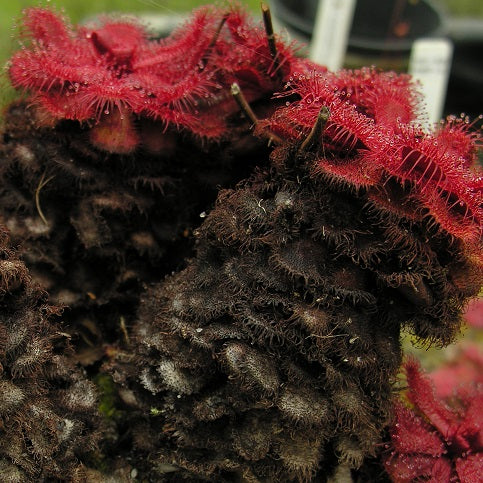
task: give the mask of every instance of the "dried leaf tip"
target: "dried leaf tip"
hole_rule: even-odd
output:
[[[239,83],[233,83],[231,86],[231,93],[240,108],[245,115],[249,118],[251,122],[255,125],[259,122],[258,119],[248,103],[245,97],[238,84]]]
[[[219,38],[222,29],[229,17],[229,13],[225,13],[221,19],[208,46],[204,55],[200,63],[200,71],[204,70],[210,54],[215,46]]]
[[[269,49],[273,62],[272,68],[270,74],[277,74],[279,71],[278,53],[275,41],[275,37],[271,15],[270,9],[268,5],[261,1],[261,7],[264,26],[266,32],[268,45]]]
[[[299,154],[305,151],[318,139],[319,139],[329,119],[330,115],[329,109],[324,105],[320,110],[318,114],[315,122],[310,132],[299,148]]]
[[[208,49],[211,49],[216,43],[218,39],[222,29],[227,20],[230,14],[226,13],[225,13],[220,21],[213,37],[209,44]]]
[[[231,85],[231,93],[240,108],[245,115],[249,118],[253,125],[253,128],[259,124],[259,120],[251,108],[244,95],[239,85],[236,82]],[[268,138],[270,144],[274,144],[279,145],[283,144],[283,140],[278,136],[272,132],[266,129],[263,130],[264,137]]]

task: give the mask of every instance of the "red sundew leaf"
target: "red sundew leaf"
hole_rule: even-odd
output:
[[[300,99],[283,108],[279,109],[266,124],[269,129],[284,139],[295,141],[300,141],[308,135],[322,107],[327,107],[331,113],[319,140],[318,163],[315,172],[332,173],[336,181],[343,181],[358,187],[375,185],[381,181],[382,166],[377,156],[373,156],[372,152],[377,152],[389,143],[391,131],[384,126],[377,126],[373,119],[360,112],[362,108],[344,99],[342,83],[334,90],[334,74],[321,72],[313,72],[309,75],[303,74],[293,75],[289,80],[292,95],[297,95]],[[348,72],[343,72],[344,83],[348,84]]]
[[[341,97],[337,87],[333,84],[336,74],[326,71],[315,70],[310,72],[294,72],[289,78],[287,85],[290,89],[278,96],[296,96],[300,99],[298,103],[294,103],[298,108],[302,110],[314,108],[319,110],[321,106],[334,102],[342,102],[340,98]]]
[[[119,111],[128,109],[133,112],[140,111],[144,106],[145,95],[122,82],[113,79],[108,83],[98,84],[91,84],[81,88],[76,92],[71,95],[73,103],[78,106],[77,117],[73,118],[81,121],[91,118],[99,119],[104,114],[108,114],[116,109]],[[86,110],[82,117],[82,109]]]
[[[430,478],[428,481],[435,483],[449,483],[454,480],[454,470],[450,461],[445,458],[438,458],[431,469]]]
[[[483,453],[478,453],[476,454],[472,454],[463,459],[464,458],[460,458],[455,461],[456,470],[460,483],[483,483]]]
[[[394,448],[397,453],[406,454],[421,454],[433,457],[439,457],[444,454],[446,450],[443,442],[435,430],[426,422],[419,417],[415,415],[412,411],[400,404],[396,404],[395,408],[397,421],[392,429],[391,438]]]
[[[173,81],[180,72],[189,71],[200,62],[214,36],[221,17],[218,11],[209,7],[202,7],[193,13],[189,20],[174,30],[168,38],[142,45],[131,68],[136,72],[149,72],[169,78],[173,75]]]
[[[38,8],[29,8],[24,11],[24,35],[32,39],[33,44],[29,49],[23,48],[14,54],[9,64],[9,74],[14,87],[40,91],[47,91],[64,88],[69,83],[93,82],[98,79],[99,67],[86,39],[78,37],[66,23],[65,19],[51,11]]]
[[[21,50],[12,57],[9,70],[9,74],[14,88],[24,88],[28,90],[47,92],[52,91],[61,91],[68,85],[78,84],[99,83],[106,74],[96,66],[88,55],[76,55],[75,51],[66,56],[65,53],[55,52],[33,51]]]
[[[47,94],[42,92],[30,98],[33,105],[37,105],[42,114],[40,118],[46,116],[48,120],[53,118],[58,121],[63,119],[74,120],[84,120],[91,119],[95,116],[90,107],[78,102],[76,96],[66,96],[61,93],[53,93]]]
[[[264,71],[264,63],[273,61],[266,57],[270,55],[265,32],[254,28],[247,23],[245,13],[234,8],[225,17],[227,27],[223,27],[215,44],[207,53],[208,42],[212,42],[213,36],[220,23],[220,16],[206,39],[207,44],[203,51],[202,64],[208,67],[200,71],[191,69],[177,85],[163,85],[153,72],[143,74],[143,68],[137,75],[138,79],[146,76],[150,81],[142,80],[141,84],[148,85],[151,95],[146,104],[145,112],[159,120],[167,102],[175,110],[185,114],[192,113],[200,117],[200,123],[190,124],[197,135],[201,132],[222,133],[219,122],[215,122],[215,116],[209,112],[216,105],[217,112],[226,116],[238,108],[229,95],[228,85],[237,80],[241,84],[246,98],[250,101],[258,98],[265,93],[271,93],[275,84],[268,72]],[[280,43],[279,52],[282,58],[288,57],[293,58],[293,53]],[[200,61],[199,55],[193,67],[197,67]],[[187,66],[183,57],[182,66]],[[177,118],[182,122],[183,114]],[[215,71],[209,69],[216,65]],[[247,35],[241,35],[245,31]]]
[[[23,37],[29,38],[40,44],[45,48],[51,48],[55,50],[69,51],[72,46],[72,39],[73,35],[72,30],[68,25],[65,18],[60,16],[52,11],[38,7],[32,7],[24,10],[23,13],[22,23],[24,28]]]
[[[460,190],[464,182],[461,178],[461,171],[456,164],[454,157],[447,155],[446,151],[440,147],[433,136],[425,133],[417,128],[406,126],[399,135],[395,136],[392,143],[385,147],[381,146],[386,153],[386,157],[383,162],[386,169],[393,175],[403,180],[409,180],[415,183],[421,192],[431,186],[443,187],[448,185],[450,178],[454,177],[454,183],[460,185],[456,188]]]
[[[232,14],[226,20],[226,24],[234,41],[239,44],[243,44],[249,41],[252,31],[248,26],[247,19],[247,12],[235,7],[232,12]]]
[[[213,139],[220,138],[226,130],[226,126],[223,118],[219,116],[218,110],[213,110],[205,112],[201,115],[196,113],[177,111],[172,109],[168,106],[156,106],[156,115],[149,116],[160,121],[167,127],[169,123],[179,128],[183,128],[191,131],[193,135],[203,138],[209,138]]]
[[[469,122],[468,118],[458,118],[454,116],[449,116],[446,121],[437,126],[435,133],[435,138],[440,146],[447,152],[458,159],[466,167],[470,167],[474,165],[477,159],[477,152],[482,144],[482,140],[481,133],[473,128],[473,123]],[[481,116],[475,120],[476,121],[481,120]]]
[[[433,468],[437,460],[430,456],[415,454],[416,455],[396,454],[385,460],[385,468],[391,479],[395,483],[412,483],[418,478],[426,478],[430,477]],[[442,481],[438,483],[444,483]]]
[[[96,84],[82,85],[76,90],[71,90],[67,92],[52,92],[39,94],[33,101],[41,106],[53,116],[59,119],[66,119],[82,121],[86,121],[92,119],[99,119],[103,114],[107,114],[115,110],[123,110],[127,108],[133,111],[143,105],[143,97],[131,89],[130,87],[118,82],[114,78],[110,84]]]
[[[339,95],[357,107],[358,111],[375,120],[377,124],[384,125],[389,128],[396,129],[400,123],[409,123],[415,119],[419,113],[418,104],[422,98],[415,89],[415,85],[410,76],[403,74],[397,74],[393,72],[381,72],[371,68],[364,68],[353,71],[343,70],[336,73],[330,81],[331,85],[337,88]]]
[[[414,99],[416,98],[410,85],[403,88],[399,86],[389,84],[378,86],[367,94],[369,113],[377,123],[398,131],[401,124],[408,124],[416,119],[418,111],[416,107],[417,103]]]
[[[378,142],[378,138],[382,133],[376,131],[373,121],[365,116],[359,113],[350,106],[340,102],[334,101],[327,106],[330,112],[330,117],[323,134],[323,141],[328,144],[329,148],[337,152],[346,153],[356,150],[367,150],[369,145]]]
[[[139,104],[139,109],[135,108],[135,112],[150,111],[156,118],[156,107],[162,108],[169,105],[173,110],[188,111],[194,112],[198,107],[198,103],[206,102],[208,104],[210,99],[215,103],[214,93],[217,86],[204,71],[200,72],[195,71],[174,83],[160,78],[154,75],[147,74],[133,75],[130,80],[134,86],[139,85],[143,86],[142,90],[145,94],[144,105]]]
[[[464,239],[468,238],[473,242],[481,236],[482,206],[483,199],[482,190],[482,178],[476,173],[472,173],[461,159],[445,146],[439,144],[437,138],[432,134],[425,133],[413,127],[401,127],[401,132],[392,139],[386,147],[371,145],[371,156],[380,161],[385,170],[402,182],[409,181],[415,185],[414,193],[423,203],[440,226],[451,234]]]
[[[277,53],[276,59],[272,58],[265,30],[260,27],[253,26],[248,20],[246,12],[236,9],[225,19],[230,38],[225,52],[221,52],[222,57],[220,65],[227,75],[227,83],[237,82],[240,86],[249,101],[260,92],[267,92],[272,93],[280,84],[280,79],[286,79],[294,69],[294,66],[302,65],[300,60],[296,59],[295,55],[296,47],[294,43],[287,45],[275,35],[275,42]]]
[[[471,448],[472,451],[483,451],[483,414],[482,410],[483,406],[483,393],[480,385],[480,390],[476,389],[473,393],[466,394],[460,391],[460,395],[463,399],[463,406],[464,410],[461,422],[455,434],[457,439],[467,441],[467,449]]]
[[[478,251],[478,245],[481,241],[482,229],[483,211],[478,198],[482,199],[482,196],[477,196],[469,191],[461,191],[461,198],[457,198],[454,194],[447,192],[442,192],[437,189],[433,189],[417,194],[417,198],[427,207],[432,218],[446,231],[452,235],[464,240],[471,245],[475,244]]]
[[[328,175],[336,182],[347,183],[358,188],[363,187],[367,187],[375,185],[379,182],[380,174],[377,170],[371,170],[372,166],[368,165],[363,156],[355,156],[357,157],[343,158],[331,157],[330,159],[323,157],[317,159],[316,165],[314,171],[316,173]]]
[[[434,390],[429,379],[421,373],[419,363],[413,359],[408,359],[404,366],[409,389],[408,394],[408,398],[411,402],[439,432],[445,438],[451,438],[456,430],[456,420],[455,415],[434,396]]]
[[[199,63],[213,37],[219,16],[214,9],[201,9],[183,31],[179,30],[169,39],[162,42],[149,42],[143,29],[131,22],[110,21],[106,18],[99,26],[79,28],[75,34],[65,27],[63,19],[50,12],[44,15],[41,9],[30,11],[29,26],[45,19],[48,23],[45,28],[32,28],[30,34],[39,45],[30,50],[24,49],[13,56],[10,71],[13,85],[32,91],[31,100],[49,114],[40,118],[72,119],[80,121],[101,120],[92,133],[91,139],[96,145],[115,152],[130,152],[138,135],[132,130],[132,123],[121,122],[126,111],[161,119],[165,125],[170,122],[186,128],[192,127],[196,135],[207,135],[219,137],[222,133],[222,123],[213,116],[201,121],[196,114],[194,107],[199,100],[213,94],[215,82],[211,80],[212,72],[200,68]],[[55,29],[59,29],[59,36],[65,40],[70,37],[69,55],[54,42],[50,44],[35,36],[55,36]],[[119,132],[125,132],[127,147],[109,133],[113,125],[119,125]],[[132,72],[132,68],[137,66],[142,65],[137,73]],[[145,63],[146,55],[150,55],[151,64]]]

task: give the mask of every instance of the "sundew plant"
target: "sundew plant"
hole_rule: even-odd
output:
[[[451,116],[427,131],[417,123],[423,102],[410,76],[368,68],[332,72],[299,56],[297,46],[274,34],[268,7],[262,5],[262,23],[256,24],[239,5],[201,7],[166,39],[154,39],[137,20],[108,15],[78,27],[50,8],[25,9],[19,34],[21,44],[8,63],[8,76],[20,95],[6,109],[0,149],[0,222],[10,234],[3,250],[22,274],[22,286],[35,286],[16,311],[6,302],[2,307],[5,319],[2,384],[17,398],[0,402],[4,433],[0,433],[0,462],[12,481],[105,481],[110,474],[122,481],[190,481],[311,482],[342,478],[348,481],[473,481],[481,471],[480,385],[460,390],[451,407],[437,398],[415,360],[403,360],[401,332],[410,332],[422,344],[444,346],[456,340],[468,301],[479,294],[483,282],[482,251],[483,179],[477,160],[482,137],[468,118]],[[398,375],[403,364],[409,388],[399,397]],[[27,353],[32,359],[21,372],[17,368]],[[18,289],[6,282],[5,298]],[[103,391],[108,391],[110,406],[106,410]],[[42,416],[28,424],[32,411]]]

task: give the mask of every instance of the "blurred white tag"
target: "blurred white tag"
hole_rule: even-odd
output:
[[[340,69],[343,65],[346,50],[355,7],[355,0],[319,0],[319,4],[315,21],[310,48],[310,59],[315,62],[325,66],[330,70],[335,70]]]
[[[421,39],[414,42],[411,52],[408,71],[413,77],[421,83],[422,92],[425,98],[426,109],[429,123],[433,124],[441,119],[446,96],[448,80],[451,68],[453,49],[452,41],[442,38],[440,39]]]

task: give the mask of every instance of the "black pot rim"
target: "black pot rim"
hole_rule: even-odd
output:
[[[361,51],[394,52],[410,52],[415,38],[410,38],[391,39],[385,38],[376,40],[351,33],[348,42],[349,48],[353,48]],[[269,0],[273,6],[274,14],[288,29],[293,31],[299,36],[309,43],[312,34],[314,19],[307,19],[303,17],[287,7],[284,0]],[[442,37],[447,36],[448,31],[446,18],[437,6],[435,6],[431,0],[420,0],[430,9],[438,20],[438,25],[425,33],[424,37]]]

